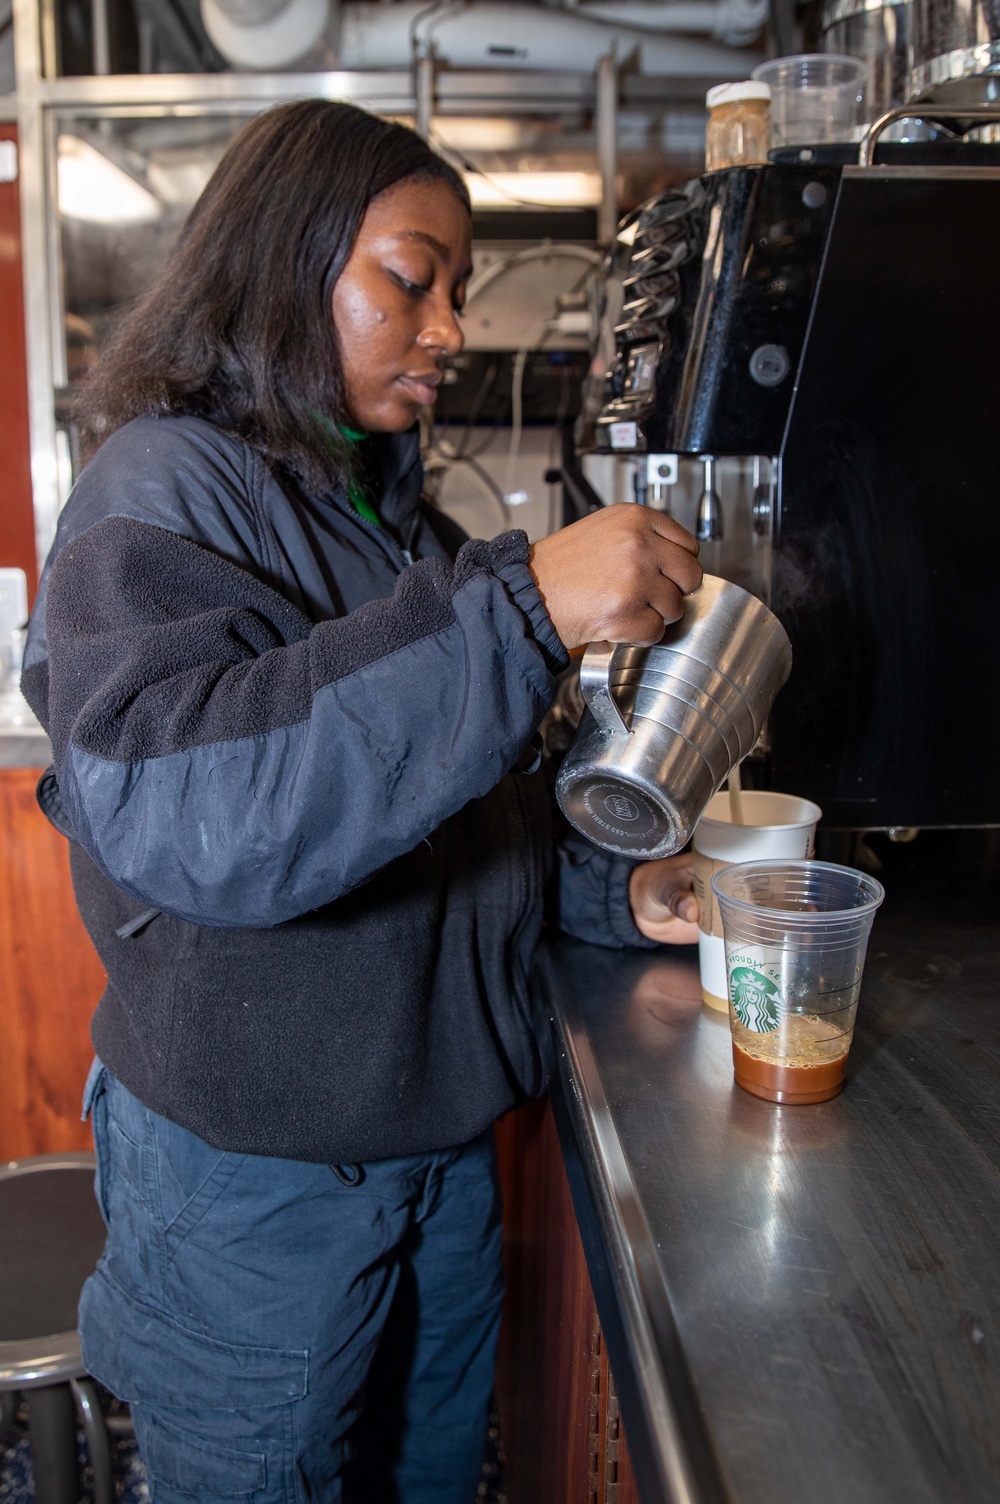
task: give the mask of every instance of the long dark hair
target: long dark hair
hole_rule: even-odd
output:
[[[193,412],[234,432],[313,488],[322,489],[341,477],[347,467],[346,446],[339,441],[339,425],[349,421],[331,305],[332,290],[352,250],[366,208],[377,195],[402,180],[416,177],[446,182],[468,209],[469,197],[460,176],[413,131],[348,104],[312,99],[282,105],[258,116],[234,139],[192,211],[155,283],[128,311],[89,377],[76,406],[80,424],[93,447],[133,417]]]

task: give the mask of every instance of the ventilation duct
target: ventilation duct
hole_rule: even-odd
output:
[[[323,38],[334,48],[340,68],[366,70],[408,67],[416,56],[432,55],[442,64],[471,69],[494,67],[589,72],[612,50],[644,74],[740,79],[749,71],[748,58],[734,49],[755,39],[768,16],[768,0],[585,0],[573,8],[448,0],[429,6],[421,0],[390,4],[348,2],[337,10],[326,0],[201,0],[204,23],[213,43],[236,68],[276,69],[298,62]]]
[[[329,0],[201,0],[202,20],[211,41],[222,55],[238,69],[274,71],[289,67],[308,53],[325,34],[330,20]]]
[[[706,33],[719,40],[735,46],[747,46],[758,37],[769,16],[769,0],[676,0],[608,0],[581,0],[577,13],[613,26],[671,33]]]

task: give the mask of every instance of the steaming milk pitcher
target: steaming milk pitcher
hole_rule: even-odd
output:
[[[761,601],[731,582],[705,575],[701,588],[686,599],[684,614],[653,648],[595,642],[588,647],[581,664],[581,687],[588,709],[557,777],[557,797],[564,814],[578,830],[602,848],[629,857],[653,860],[683,849],[710,798],[755,745],[775,697],[791,670],[791,646],[781,623]]]

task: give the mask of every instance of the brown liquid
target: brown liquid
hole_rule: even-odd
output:
[[[785,1064],[755,1057],[743,1051],[733,1040],[734,1075],[737,1084],[749,1093],[772,1102],[803,1105],[821,1102],[832,1098],[843,1089],[847,1059],[847,1050],[837,1058],[806,1065]]]

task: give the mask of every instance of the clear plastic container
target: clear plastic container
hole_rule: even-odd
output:
[[[778,859],[732,865],[714,875],[711,885],[720,907],[724,932],[735,1082],[747,1091],[772,1102],[805,1104],[827,1100],[842,1090],[855,1021],[867,945],[875,911],[885,896],[878,881],[852,868],[815,861],[787,861]]]
[[[770,138],[769,113],[771,90],[764,82],[747,81],[718,85],[709,90],[706,97],[706,105],[710,112],[706,130],[706,172],[713,172],[739,165],[766,164]]]
[[[771,91],[770,120],[770,144],[772,148],[794,145],[812,145],[857,140],[860,107],[867,77],[866,65],[857,58],[833,53],[798,55],[775,59],[760,65],[753,70],[752,78],[768,85]]]

